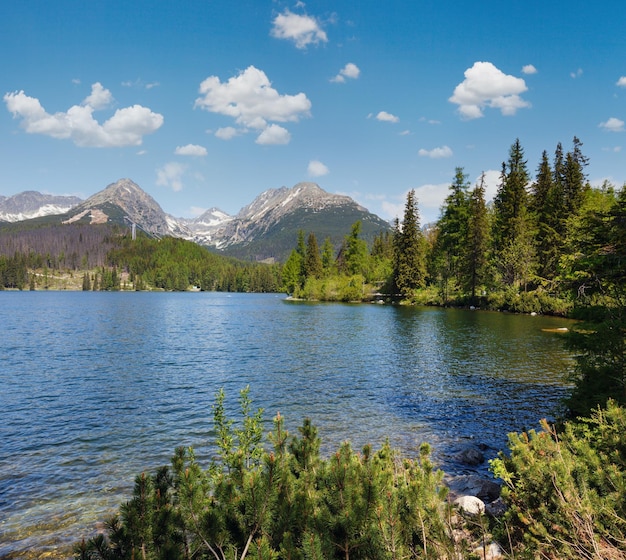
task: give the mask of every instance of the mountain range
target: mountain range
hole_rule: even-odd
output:
[[[211,208],[195,219],[176,218],[164,212],[159,203],[130,179],[121,179],[83,201],[78,197],[48,195],[33,191],[24,192],[11,197],[0,197],[0,222],[22,222],[35,219],[40,226],[42,217],[50,224],[69,223],[97,224],[114,223],[130,227],[135,224],[136,228],[156,237],[171,236],[190,240],[224,254],[248,260],[283,262],[296,244],[298,231],[315,234],[320,243],[328,236],[337,249],[357,219],[362,222],[362,238],[370,240],[377,234],[391,229],[390,224],[357,203],[350,197],[328,193],[315,183],[301,182],[290,188],[284,187],[266,190],[233,217],[217,208]]]

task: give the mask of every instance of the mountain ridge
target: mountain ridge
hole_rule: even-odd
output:
[[[178,218],[166,213],[156,200],[130,179],[122,178],[84,200],[73,197],[57,197],[61,223],[69,224],[74,223],[98,224],[112,222],[127,226],[134,224],[149,235],[158,237],[169,235],[189,240],[227,255],[254,260],[284,260],[295,244],[298,229],[314,233],[321,239],[329,237],[337,248],[358,218],[364,223],[363,233],[365,238],[377,232],[391,229],[390,224],[369,211],[348,196],[329,193],[313,182],[301,182],[290,188],[286,187],[265,190],[233,217],[215,207],[192,219]],[[0,221],[22,221],[10,218],[19,217],[19,212],[7,213],[2,211],[12,201],[16,210],[15,199],[25,193],[0,199]],[[38,215],[56,216],[53,206],[48,206],[50,213]],[[35,191],[30,191],[31,195],[21,199],[36,200]]]

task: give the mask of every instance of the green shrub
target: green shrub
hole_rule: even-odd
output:
[[[513,556],[521,558],[557,558],[561,559],[600,558],[626,558],[626,410],[609,401],[607,409],[597,409],[589,419],[566,423],[561,433],[545,421],[541,422],[542,430],[509,435],[510,456],[502,455],[491,463],[494,474],[505,482],[502,495],[509,507],[499,526],[499,534],[502,542],[510,542]]]
[[[272,451],[266,451],[262,444],[260,410],[253,413],[247,389],[241,392],[242,419],[236,425],[225,416],[223,391],[218,394],[214,410],[217,457],[205,470],[199,464],[192,449],[177,448],[170,467],[162,467],[153,475],[143,474],[137,477],[132,499],[121,507],[118,515],[107,523],[107,536],[99,535],[78,545],[75,550],[76,559],[211,559],[215,560],[286,559],[398,560],[412,558],[458,558],[464,552],[454,540],[442,472],[435,470],[429,458],[429,447],[423,444],[417,460],[401,459],[388,443],[375,452],[368,445],[358,454],[346,442],[326,460],[319,455],[320,442],[315,428],[305,419],[297,437],[290,437],[279,414],[275,419],[273,432],[268,436]]]

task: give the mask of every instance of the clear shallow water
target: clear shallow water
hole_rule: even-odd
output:
[[[506,446],[506,433],[536,426],[539,418],[552,415],[565,391],[564,374],[572,364],[559,336],[541,329],[568,326],[563,319],[426,308],[410,309],[376,305],[309,304],[285,301],[278,295],[195,293],[0,292],[0,557],[68,557],[67,546],[87,535],[129,495],[135,474],[167,463],[177,445],[193,445],[201,456],[210,454],[212,406],[216,392],[223,387],[234,416],[240,389],[250,384],[254,405],[263,407],[268,424],[279,410],[293,433],[307,416],[318,426],[326,453],[348,438],[357,448],[366,443],[379,444],[387,437],[408,455],[415,455],[423,440],[433,444],[436,458],[448,473],[461,469],[452,457],[471,442],[487,443],[490,457]]]

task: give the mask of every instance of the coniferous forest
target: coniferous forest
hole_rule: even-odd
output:
[[[535,173],[529,170],[523,148],[518,140],[510,147],[508,158],[502,165],[497,193],[493,201],[485,201],[484,174],[475,186],[470,184],[463,168],[458,167],[436,223],[424,225],[420,223],[419,204],[414,191],[409,192],[402,221],[397,220],[392,233],[381,233],[369,249],[358,238],[358,225],[347,238],[336,260],[325,257],[326,244],[322,246],[320,267],[310,256],[319,242],[314,236],[302,234],[283,269],[283,288],[298,297],[313,299],[357,300],[375,293],[388,300],[439,305],[473,306],[487,309],[558,314],[565,315],[570,312],[577,297],[594,288],[587,267],[590,251],[610,250],[597,237],[612,213],[619,212],[620,199],[626,196],[623,191],[608,183],[592,189],[585,171],[588,164],[579,139],[574,137],[571,150],[565,153],[561,144],[557,145],[552,158],[545,150]]]

